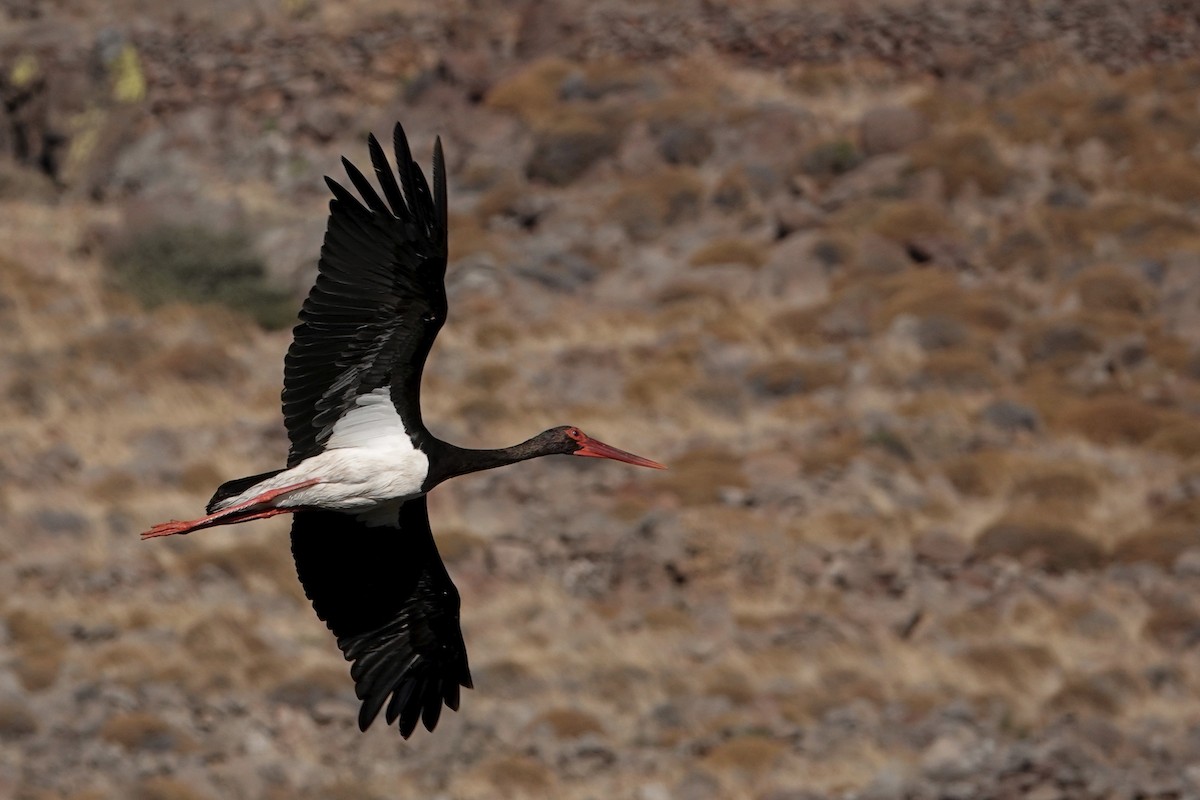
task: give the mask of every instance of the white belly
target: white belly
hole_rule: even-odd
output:
[[[389,390],[385,387],[357,397],[356,404],[334,426],[324,451],[220,504],[226,507],[247,501],[266,492],[316,479],[319,483],[279,496],[269,505],[282,508],[308,507],[351,512],[365,512],[363,518],[382,524],[395,519],[393,511],[404,501],[419,496],[428,472],[428,457],[414,446],[391,401]]]

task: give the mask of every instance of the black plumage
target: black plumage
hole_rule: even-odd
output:
[[[387,385],[399,414],[410,436],[425,433],[419,405],[419,387],[425,360],[447,315],[444,281],[447,257],[447,219],[445,172],[440,140],[434,146],[432,194],[419,166],[413,161],[403,129],[397,123],[394,135],[399,185],[375,136],[368,139],[371,162],[387,201],[380,198],[363,174],[344,158],[343,165],[366,206],[335,181],[325,179],[334,194],[315,283],[303,305],[285,361],[283,397],[284,422],[290,439],[289,468],[322,451],[334,426],[359,395]]]
[[[460,597],[436,549],[423,496],[400,505],[397,526],[369,527],[350,515],[327,511],[304,511],[294,514],[291,546],[299,577],[319,617],[327,623],[345,657],[353,663],[351,674],[361,706],[357,723],[365,731],[386,703],[385,719],[389,726],[398,720],[401,734],[407,739],[420,719],[430,731],[439,719],[442,704],[458,710],[460,687],[473,687],[459,620]]]

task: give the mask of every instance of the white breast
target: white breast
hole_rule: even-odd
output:
[[[268,491],[316,478],[320,483],[279,497],[272,505],[287,508],[304,507],[363,512],[362,517],[375,524],[394,523],[394,511],[402,501],[419,496],[429,468],[427,456],[415,447],[391,401],[389,387],[383,387],[357,397],[355,405],[337,421],[322,452],[222,503],[222,507],[245,501]]]

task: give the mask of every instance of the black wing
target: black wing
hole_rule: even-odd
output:
[[[429,731],[436,725],[443,704],[457,711],[461,687],[473,687],[459,621],[460,598],[438,554],[429,526],[424,495],[401,505],[397,527],[368,527],[350,515],[328,511],[297,511],[292,530],[292,550],[301,584],[319,616],[332,631],[351,668],[357,696],[362,702],[358,722],[364,732],[387,702],[385,717],[389,726],[398,719],[400,733],[407,739],[421,719]]]
[[[330,177],[325,180],[334,194],[315,283],[303,305],[286,359],[282,397],[285,422],[291,443],[289,467],[323,450],[333,426],[359,395],[390,384],[392,399],[409,434],[424,430],[420,414],[419,393],[422,370],[434,340],[446,318],[447,304],[444,283],[447,255],[447,211],[444,161],[439,138],[434,148],[432,193],[419,166],[413,161],[403,129],[398,123],[393,134],[398,173],[393,172],[375,136],[368,137],[370,156],[383,199],[358,169],[343,157],[343,165],[362,202]]]

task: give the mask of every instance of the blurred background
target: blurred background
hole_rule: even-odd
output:
[[[283,798],[971,798],[1171,798],[1200,796],[1200,66],[1200,11],[1178,2],[813,2],[524,2],[6,0],[0,21],[0,796],[32,800]],[[339,155],[366,165],[366,133],[386,136],[399,118],[423,164],[438,134],[448,153],[451,217],[450,317],[427,367],[424,415],[439,436],[468,447],[504,446],[565,422],[671,466],[664,474],[582,459],[550,459],[454,480],[430,497],[433,530],[463,599],[463,624],[477,686],[433,733],[359,732],[349,670],[296,583],[283,519],[142,543],[137,534],[157,521],[195,516],[217,483],[281,465],[287,449],[277,402],[289,329],[314,270]]]

